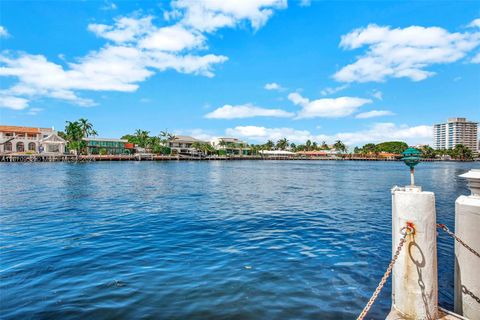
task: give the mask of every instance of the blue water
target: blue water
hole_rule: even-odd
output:
[[[220,161],[216,162],[137,162],[0,164],[1,191],[0,216],[0,316],[4,319],[353,319],[365,305],[387,267],[391,254],[391,211],[390,188],[394,185],[406,185],[409,178],[408,168],[400,162],[275,161]],[[469,193],[464,180],[456,176],[479,164],[472,163],[422,163],[417,167],[416,182],[436,194],[438,221],[453,227],[455,198]],[[440,233],[439,248],[439,266],[440,304],[452,309],[453,293],[453,241]],[[383,319],[390,308],[390,280],[369,315],[371,319]]]

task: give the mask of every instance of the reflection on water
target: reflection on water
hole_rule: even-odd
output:
[[[228,162],[140,162],[79,164],[61,163],[1,164],[0,241],[0,312],[4,318],[96,318],[227,319],[352,319],[361,311],[383,274],[391,255],[391,220],[390,187],[409,183],[408,169],[402,163],[310,161],[234,161]],[[453,227],[455,197],[468,193],[465,182],[457,176],[476,165],[472,163],[421,163],[416,170],[416,180],[424,189],[436,192],[438,220]],[[453,299],[453,244],[450,238],[439,236],[439,268],[440,304],[451,308]],[[373,318],[384,318],[390,307],[390,283],[370,312]]]

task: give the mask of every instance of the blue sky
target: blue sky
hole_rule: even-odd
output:
[[[340,139],[351,145],[390,140],[404,140],[412,144],[431,143],[431,125],[456,115],[480,121],[480,1],[295,1],[275,0],[227,1],[179,1],[37,1],[2,1],[0,17],[0,124],[63,128],[66,120],[89,119],[102,137],[118,137],[140,128],[157,134],[164,129],[205,139],[221,136],[234,136],[253,143],[285,137],[296,143],[309,139],[331,142]]]

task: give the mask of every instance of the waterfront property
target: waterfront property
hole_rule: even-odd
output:
[[[128,140],[122,139],[98,138],[92,137],[82,139],[87,143],[87,154],[92,155],[104,154],[105,155],[113,155],[134,154],[135,152],[134,144],[128,142]]]
[[[196,155],[200,153],[199,152],[195,147],[194,149],[194,144],[199,143],[209,143],[201,140],[199,140],[190,136],[184,136],[178,135],[180,136],[176,136],[172,139],[167,142],[167,146],[171,149],[172,154]]]
[[[296,155],[296,153],[290,151],[280,150],[260,150],[259,152],[262,156],[274,159],[277,158],[294,158]]]
[[[50,128],[25,127],[23,126],[0,126],[0,153],[34,153],[57,154],[61,154],[65,153],[66,141],[58,135],[54,129]]]
[[[342,153],[334,149],[329,149],[331,150],[322,150],[304,151],[300,151],[295,154],[297,154],[301,156],[312,157],[322,157],[335,156],[340,154]]]
[[[211,141],[212,146],[221,154],[232,155],[249,155],[251,149],[246,142],[240,140],[236,138],[220,137],[222,138],[217,138]]]
[[[469,121],[465,118],[449,118],[447,123],[435,124],[434,127],[434,149],[439,150],[454,149],[456,145],[463,145],[469,148],[474,153],[479,151],[478,132],[478,122]]]

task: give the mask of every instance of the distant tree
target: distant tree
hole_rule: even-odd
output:
[[[163,144],[167,144],[167,142],[175,139],[177,137],[172,133],[168,132],[167,128],[166,130],[160,132],[159,137],[160,137]]]
[[[306,146],[302,144],[298,145],[297,145],[295,149],[295,151],[306,151]]]
[[[198,142],[199,141],[192,143],[192,148],[196,149],[196,150],[201,152],[206,155],[211,154],[215,152],[215,150],[211,144],[210,143]]]
[[[422,158],[432,159],[436,157],[435,156],[436,154],[434,149],[428,145],[427,145],[420,147],[420,150],[422,154]]]
[[[326,141],[322,141],[321,148],[323,150],[329,150],[329,146],[327,145]]]
[[[473,160],[473,154],[471,150],[467,147],[461,144],[457,144],[459,145],[456,145],[452,152],[452,156],[456,159],[465,161],[466,160]]]
[[[276,145],[277,149],[284,150],[288,147],[288,142],[290,142],[286,139],[288,138],[285,138],[278,140]]]
[[[361,149],[361,153],[364,154],[378,154],[378,149],[376,145],[372,143],[367,143],[369,144],[365,144]]]
[[[376,147],[378,152],[384,152],[400,154],[408,148],[408,144],[404,142],[398,141],[390,141],[388,142],[383,142],[376,145]]]
[[[335,149],[341,152],[347,152],[347,148],[345,144],[340,140],[337,140],[333,146]]]
[[[128,135],[124,135],[120,138],[123,139],[127,140],[130,143],[138,144],[137,136],[130,134],[126,134]]]
[[[149,137],[149,131],[141,130],[142,129],[138,129],[135,131],[135,135],[138,146],[142,148],[146,148],[147,146],[148,141]]]
[[[269,140],[268,139],[267,143],[264,144],[264,146],[266,150],[270,150],[274,148],[275,145],[273,141]]]
[[[291,149],[295,151],[297,147],[295,143],[291,143],[290,146]]]
[[[310,151],[311,149],[312,144],[311,140],[307,140],[305,144],[306,150],[306,151]]]
[[[57,134],[58,136],[65,140],[67,140],[67,136],[65,132],[61,131],[58,131]]]
[[[312,146],[311,147],[313,151],[318,150],[318,146],[317,142],[313,141],[315,142],[312,142]]]
[[[66,120],[65,132],[65,136],[67,143],[68,149],[73,150],[78,157],[86,145],[85,140],[84,142],[83,137],[84,137],[81,124],[77,121],[71,122]]]
[[[78,123],[81,129],[83,137],[96,136],[97,134],[97,132],[93,129],[93,125],[87,120],[89,119],[81,118],[78,121]]]

